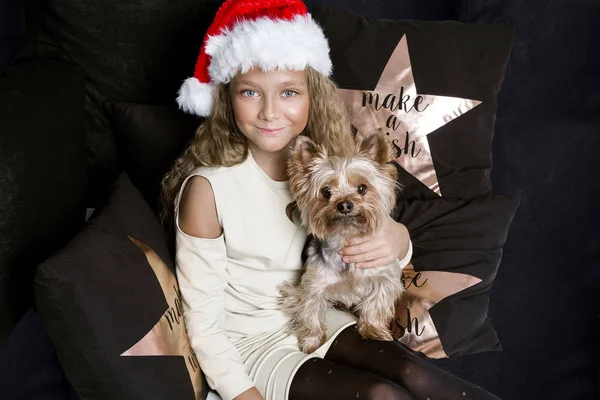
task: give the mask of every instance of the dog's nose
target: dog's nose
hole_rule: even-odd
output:
[[[339,212],[343,214],[347,214],[351,212],[353,209],[353,203],[349,201],[345,201],[337,204],[337,208]]]

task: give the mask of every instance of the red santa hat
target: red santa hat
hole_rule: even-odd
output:
[[[265,70],[303,70],[308,66],[327,76],[331,75],[332,65],[329,55],[329,46],[322,30],[309,14],[304,3],[299,0],[226,0],[219,9],[205,36],[196,65],[193,77],[186,79],[180,88],[177,100],[180,108],[186,112],[202,116],[210,116],[214,98],[214,92],[217,85],[229,82],[238,72],[244,73],[255,67]]]

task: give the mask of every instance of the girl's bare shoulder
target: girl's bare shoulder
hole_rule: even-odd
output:
[[[179,227],[185,233],[192,236],[202,238],[216,238],[220,236],[222,232],[222,228],[219,224],[214,194],[210,182],[205,176],[195,175],[190,178],[185,187],[182,196],[179,208]]]

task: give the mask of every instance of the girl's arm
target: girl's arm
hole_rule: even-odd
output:
[[[239,399],[262,399],[249,376],[238,352],[224,332],[225,315],[224,304],[224,289],[227,283],[225,273],[227,261],[225,243],[221,226],[219,225],[212,186],[205,177],[195,176],[190,179],[184,190],[179,209],[179,219],[176,223],[176,232],[177,250],[176,254],[177,276],[181,292],[185,320],[191,345],[196,354],[210,386],[217,391],[224,400]],[[246,397],[245,392],[254,393],[260,397]]]
[[[234,398],[233,400],[264,400],[262,396],[255,387],[252,387]]]

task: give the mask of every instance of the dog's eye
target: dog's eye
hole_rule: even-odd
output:
[[[329,199],[331,196],[331,191],[329,187],[323,187],[321,190],[321,195],[327,199]]]
[[[362,184],[358,186],[358,192],[360,195],[364,195],[365,194],[367,190],[367,186],[363,184]]]

